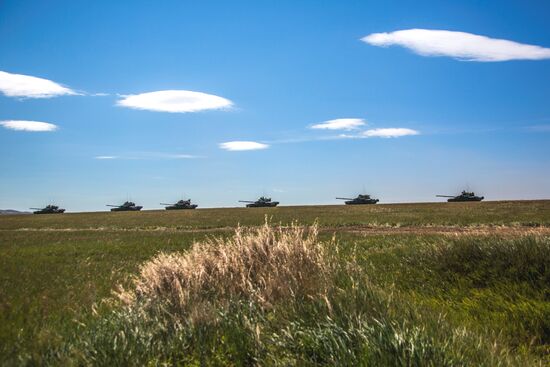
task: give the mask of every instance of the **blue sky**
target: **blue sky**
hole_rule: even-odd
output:
[[[451,194],[467,187],[492,200],[550,198],[550,4],[545,1],[413,1],[200,1],[5,1],[0,2],[0,199],[0,208],[22,209],[55,202],[71,211],[105,210],[105,204],[122,202],[128,198],[150,209],[188,195],[201,207],[238,206],[237,200],[269,195],[285,204],[332,204],[336,197],[368,192],[386,202],[436,201],[435,194]],[[56,126],[31,124],[27,121],[44,122]],[[225,149],[264,148],[238,151]]]

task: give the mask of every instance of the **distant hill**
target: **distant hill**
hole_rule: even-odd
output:
[[[22,211],[13,210],[9,209],[5,210],[0,209],[0,215],[7,215],[24,214],[31,214],[30,212]]]

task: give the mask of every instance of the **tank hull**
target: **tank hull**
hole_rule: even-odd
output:
[[[41,210],[37,211],[34,211],[33,214],[61,214],[65,212],[65,209],[58,209],[60,210],[50,211],[45,211]]]
[[[198,205],[194,204],[193,205],[179,206],[169,206],[164,209],[168,210],[189,210],[194,209],[198,207]]]
[[[113,212],[130,211],[140,211],[142,208],[142,206],[137,206],[135,207],[122,207],[112,208],[111,211]]]
[[[355,201],[356,200],[345,201],[345,204],[348,205],[370,205],[375,204],[380,200],[376,199],[371,199],[373,200],[369,200]]]
[[[270,202],[268,203],[251,203],[246,205],[246,207],[250,208],[259,207],[275,207],[280,203],[278,202]]]
[[[478,202],[483,200],[485,198],[483,197],[454,197],[456,198],[451,198],[446,201],[450,202]]]

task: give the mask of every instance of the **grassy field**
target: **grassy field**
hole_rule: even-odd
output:
[[[148,211],[137,213],[82,213],[58,215],[0,217],[0,364],[7,365],[278,365],[543,365],[550,362],[550,201],[375,205],[371,206],[313,206],[258,209],[233,208],[186,211]],[[186,309],[167,312],[165,307],[152,310],[138,305],[126,306],[114,301],[113,291],[121,286],[130,291],[136,287],[136,276],[160,252],[185,256],[194,244],[216,236],[231,240],[235,226],[262,226],[267,215],[273,224],[290,225],[294,220],[306,226],[318,222],[320,234],[314,248],[325,255],[315,261],[324,277],[322,292],[308,283],[312,293],[300,298],[293,288],[292,297],[274,298],[268,306],[242,291],[229,294],[218,286],[224,279],[200,287],[212,297],[200,300],[200,306],[206,302],[216,316],[200,321]],[[292,258],[284,257],[267,274],[279,273],[279,265]],[[293,278],[287,269],[283,280]],[[306,283],[307,277],[302,274],[297,279]],[[270,243],[279,244],[276,234]],[[157,294],[154,303],[163,303]]]
[[[287,224],[297,219],[304,224],[310,224],[317,220],[321,226],[347,226],[360,225],[383,226],[416,226],[439,225],[467,226],[484,225],[501,225],[550,226],[550,201],[502,201],[501,202],[457,203],[386,204],[367,206],[302,206],[267,208],[237,208],[199,209],[192,211],[143,211],[138,213],[126,212],[111,212],[77,213],[60,216],[7,216],[1,218],[0,229],[89,229],[99,228],[112,229],[148,229],[161,228],[184,229],[204,229],[229,227],[233,228],[237,225],[259,225],[263,223],[265,215],[269,215],[275,223],[281,222]]]

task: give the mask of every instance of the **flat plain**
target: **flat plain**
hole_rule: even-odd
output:
[[[550,200],[467,203],[380,204],[369,206],[304,206],[268,208],[228,208],[181,211],[102,212],[55,215],[17,215],[0,217],[0,365],[78,364],[175,365],[245,365],[323,365],[342,364],[385,365],[422,365],[434,362],[465,364],[542,365],[550,361]],[[132,287],[132,281],[146,262],[160,253],[187,253],[194,243],[216,237],[229,239],[237,226],[256,228],[267,222],[272,226],[291,227],[293,222],[303,226],[318,225],[320,242],[338,244],[338,261],[359,265],[367,283],[393,302],[406,305],[413,317],[405,318],[394,313],[384,314],[390,325],[399,325],[404,343],[381,347],[373,341],[376,326],[354,331],[365,339],[341,336],[343,341],[326,342],[320,329],[303,340],[297,340],[295,335],[305,335],[303,330],[285,333],[284,348],[267,347],[262,334],[274,338],[267,321],[258,321],[253,344],[235,347],[228,332],[221,347],[210,339],[202,346],[210,348],[208,354],[187,343],[185,357],[173,351],[175,343],[165,339],[161,353],[151,346],[148,353],[130,354],[131,342],[122,348],[125,360],[115,352],[103,354],[97,351],[113,348],[104,341],[78,341],[84,328],[92,329],[113,312],[113,292],[120,287]],[[463,329],[470,339],[448,341],[450,350],[440,346],[430,328],[442,319],[451,335]],[[308,320],[312,311],[300,310],[279,320],[276,329]],[[330,319],[345,333],[351,332],[335,314]],[[428,345],[426,354],[416,355],[417,343]],[[444,354],[443,359],[432,359],[435,352]],[[428,338],[418,341],[415,332]],[[486,346],[473,345],[473,339]],[[330,335],[341,335],[332,329]]]

